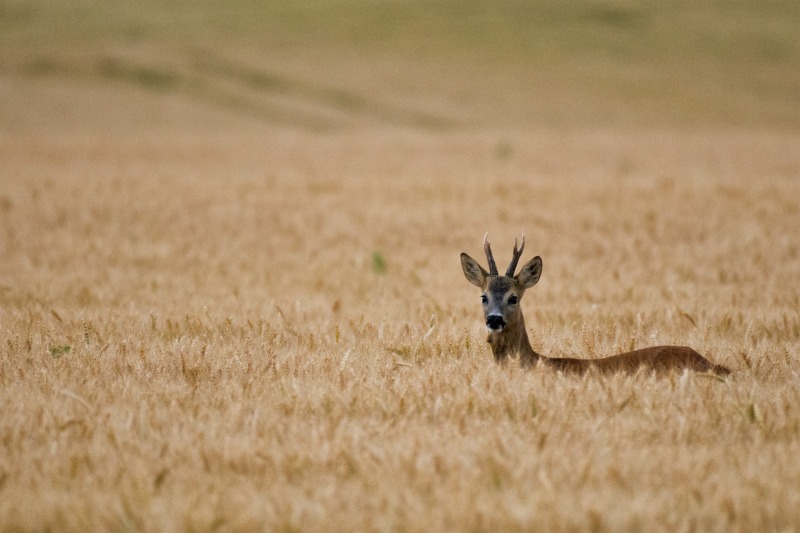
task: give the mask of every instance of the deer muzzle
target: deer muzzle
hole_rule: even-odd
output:
[[[505,327],[506,323],[502,315],[496,314],[491,314],[486,317],[486,326],[489,331],[494,333],[499,332]]]

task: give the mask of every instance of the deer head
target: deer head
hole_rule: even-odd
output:
[[[486,326],[490,335],[520,327],[524,328],[520,302],[526,290],[538,282],[542,269],[542,259],[537,256],[524,265],[518,274],[514,274],[525,244],[523,235],[519,249],[515,240],[513,255],[505,275],[499,275],[491,250],[487,234],[484,239],[484,250],[486,254],[489,268],[488,272],[480,266],[478,262],[465,253],[461,253],[461,263],[465,276],[468,281],[482,290],[481,296]]]

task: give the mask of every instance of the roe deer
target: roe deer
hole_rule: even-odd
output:
[[[581,374],[592,368],[600,372],[633,371],[642,366],[657,372],[688,369],[700,372],[711,372],[720,376],[726,376],[732,372],[724,366],[714,364],[691,348],[683,346],[660,346],[644,348],[600,359],[554,358],[543,356],[534,351],[529,341],[520,304],[525,291],[538,283],[542,270],[542,260],[538,255],[523,266],[518,274],[514,274],[524,247],[524,235],[519,249],[515,240],[513,256],[505,275],[499,275],[486,234],[484,241],[484,250],[487,257],[489,271],[484,270],[475,260],[465,253],[461,253],[461,263],[466,279],[482,290],[482,300],[489,343],[497,362],[502,362],[509,356],[519,355],[522,367],[532,366],[539,361],[558,370]]]

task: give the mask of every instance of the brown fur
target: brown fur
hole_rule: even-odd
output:
[[[484,246],[490,265],[490,272],[485,271],[476,261],[466,254],[461,255],[462,268],[468,281],[481,288],[483,293],[484,312],[488,328],[490,316],[496,323],[499,319],[502,325],[500,330],[490,330],[487,340],[492,349],[496,363],[504,362],[510,356],[519,356],[522,367],[531,367],[539,362],[563,372],[582,374],[590,370],[605,373],[624,371],[631,372],[644,368],[659,373],[688,369],[699,372],[710,372],[719,376],[731,375],[731,370],[721,365],[716,365],[690,347],[682,346],[658,346],[639,349],[600,359],[552,358],[534,352],[529,340],[520,303],[525,291],[537,283],[541,273],[542,259],[536,257],[524,265],[518,275],[513,276],[513,270],[524,246],[524,238],[520,249],[515,245],[514,256],[506,276],[498,275],[488,242],[484,238]]]

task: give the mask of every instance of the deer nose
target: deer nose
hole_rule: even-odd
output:
[[[505,325],[505,321],[501,315],[492,314],[487,316],[486,321],[486,325],[488,329],[493,330],[501,330]]]

